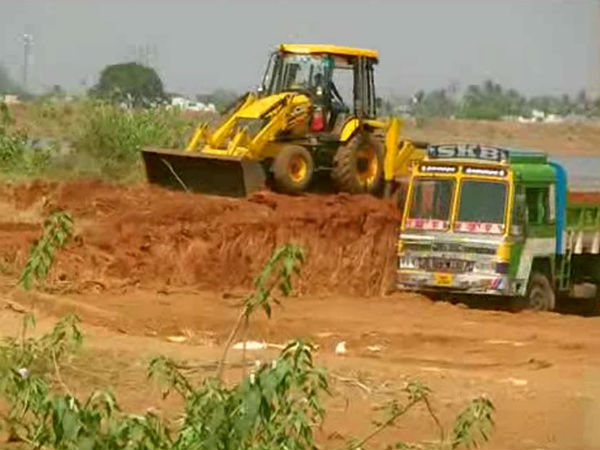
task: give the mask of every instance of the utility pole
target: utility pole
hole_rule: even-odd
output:
[[[600,98],[600,0],[595,0],[595,5],[593,15],[593,31],[590,55],[591,59],[590,64],[588,83],[587,82],[588,91],[592,99]]]
[[[28,85],[28,77],[29,65],[30,61],[31,49],[33,42],[33,35],[26,33],[23,36],[24,54],[23,67],[22,86],[25,91],[27,91]]]
[[[596,14],[595,23],[596,28],[595,33],[595,42],[592,44],[595,48],[595,79],[593,80],[596,98],[600,98],[600,0],[597,0]]]

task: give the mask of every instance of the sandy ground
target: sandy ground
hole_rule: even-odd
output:
[[[329,414],[318,438],[328,448],[345,446],[340,436],[363,436],[372,426],[370,421],[379,417],[374,408],[400,395],[400,390],[407,380],[421,380],[434,391],[434,407],[446,428],[451,429],[453,419],[469,399],[484,394],[493,400],[496,410],[496,429],[487,448],[600,448],[600,434],[596,425],[600,417],[600,319],[550,313],[517,313],[478,309],[432,301],[417,295],[395,294],[386,297],[308,296],[288,298],[270,321],[259,315],[252,322],[247,338],[280,344],[297,337],[304,337],[319,345],[317,364],[327,366],[333,387],[332,396],[326,400]],[[193,376],[200,377],[212,374],[225,339],[238,311],[240,298],[237,294],[200,291],[165,293],[142,289],[124,293],[82,294],[61,295],[12,293],[13,300],[27,309],[34,308],[44,329],[55,318],[74,311],[83,319],[86,335],[85,348],[65,371],[68,384],[82,393],[98,386],[107,386],[114,390],[125,408],[138,412],[153,406],[167,415],[175,413],[177,402],[160,400],[159,390],[145,379],[145,368],[152,355],[165,354],[199,369]],[[437,439],[437,432],[424,410],[415,410],[395,428],[373,440],[374,449],[395,441],[425,442]],[[19,316],[6,308],[0,315],[0,329],[4,333],[15,332]],[[275,350],[249,352],[248,358],[265,360],[274,357]],[[334,348],[341,340],[346,342],[348,352],[345,356],[335,355]],[[169,343],[169,336],[184,336],[184,343]],[[239,376],[239,370],[230,370],[227,376],[232,380]],[[234,363],[242,357],[234,350],[230,358]],[[369,351],[370,346],[380,346],[380,351]]]

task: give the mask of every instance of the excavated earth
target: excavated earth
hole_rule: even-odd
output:
[[[305,250],[307,257],[298,293],[326,292],[367,295],[383,293],[391,287],[394,263],[394,242],[399,213],[391,204],[366,196],[327,196],[311,195],[292,197],[266,192],[256,194],[247,199],[233,199],[173,192],[150,186],[122,187],[98,181],[40,182],[0,188],[0,211],[6,211],[0,222],[0,254],[8,267],[22,267],[27,258],[29,245],[40,233],[42,220],[52,211],[58,208],[72,213],[75,225],[75,239],[60,253],[50,276],[50,282],[66,284],[77,290],[94,286],[105,288],[131,286],[193,287],[225,290],[250,288],[255,276],[276,246],[290,242],[298,244]]]

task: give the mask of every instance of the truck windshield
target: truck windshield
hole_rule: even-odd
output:
[[[455,227],[457,231],[472,232],[497,233],[501,233],[503,228],[505,213],[507,193],[507,184],[500,182],[483,181],[469,180],[465,180],[461,183],[459,208]]]
[[[326,57],[317,55],[279,54],[275,63],[272,67],[272,74],[265,78],[270,79],[268,92],[272,94],[288,90],[312,90],[318,87],[325,88],[324,83],[327,68],[329,62]]]
[[[407,228],[438,229],[447,229],[449,225],[450,214],[451,210],[454,187],[454,181],[450,179],[414,179],[412,194],[410,201],[410,209],[406,224]]]

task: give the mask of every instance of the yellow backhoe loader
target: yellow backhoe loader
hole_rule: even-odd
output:
[[[199,125],[184,151],[167,149],[143,149],[143,158],[149,182],[175,189],[229,196],[244,196],[253,191],[268,187],[284,193],[293,194],[308,190],[324,175],[328,185],[341,192],[391,195],[398,179],[409,174],[409,161],[424,158],[424,147],[407,141],[399,142],[401,124],[398,118],[377,119],[374,79],[374,67],[378,61],[378,52],[374,50],[327,45],[281,45],[271,56],[260,87],[254,92],[247,93],[230,108],[217,128],[210,132],[206,124]],[[346,74],[351,86],[345,100],[334,83],[336,75]]]

